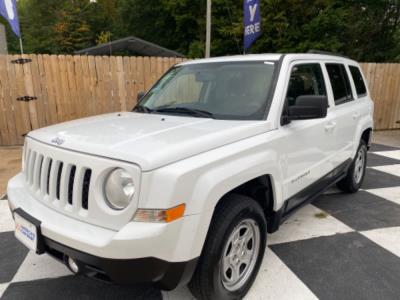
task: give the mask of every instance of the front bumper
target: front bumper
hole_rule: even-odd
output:
[[[90,277],[104,281],[108,281],[123,285],[128,285],[140,283],[154,283],[160,288],[166,290],[171,290],[180,285],[187,284],[190,280],[193,274],[197,264],[197,258],[191,260],[186,262],[177,262],[173,263],[150,257],[135,259],[111,259],[98,257],[82,252],[46,238],[44,238],[45,252],[63,262],[66,262],[68,257],[74,258],[79,267],[79,273],[83,274]]]
[[[20,208],[41,222],[40,229],[44,239],[46,252],[60,259],[69,256],[77,260],[85,266],[85,270],[95,270],[99,274],[103,274],[105,278],[117,283],[126,284],[141,282],[149,282],[158,283],[163,289],[171,289],[189,280],[201,251],[196,235],[197,230],[201,227],[201,215],[187,216],[171,223],[149,223],[129,222],[118,231],[113,230],[86,223],[62,214],[54,210],[42,202],[34,198],[27,190],[24,185],[23,176],[20,174],[10,180],[8,186],[8,198],[11,210]],[[85,274],[93,273],[89,271]]]

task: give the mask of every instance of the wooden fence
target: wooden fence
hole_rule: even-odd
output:
[[[396,129],[400,129],[400,64],[386,63],[382,64],[370,63],[363,63],[361,66],[368,82],[371,96],[374,101],[375,107],[374,118],[376,130]]]
[[[21,56],[3,55],[0,59],[0,145],[17,145],[23,143],[23,135],[34,129],[65,121],[103,113],[130,109],[135,105],[138,92],[147,90],[167,70],[173,65],[182,61],[180,58],[142,57],[127,57],[113,56],[109,57],[93,56],[73,56],[25,55],[31,62],[23,64],[14,63]],[[37,99],[28,102],[16,100],[24,96],[37,97]]]
[[[131,109],[135,105],[138,92],[146,90],[171,66],[183,60],[178,58],[135,57],[65,56],[33,55],[25,55],[31,62],[23,64],[14,63],[21,56],[0,56],[0,146],[22,144],[24,135],[33,129],[77,118],[104,113]],[[400,118],[400,64],[379,64],[370,63],[361,65],[370,84],[371,92],[376,104],[375,113],[376,129],[391,129],[400,128],[400,124],[396,123]],[[25,96],[37,98],[31,101],[17,101]]]

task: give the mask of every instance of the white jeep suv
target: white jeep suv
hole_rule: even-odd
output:
[[[356,192],[362,184],[373,123],[373,105],[359,65],[354,61],[340,56],[315,53],[304,54],[272,54],[237,56],[191,61],[175,65],[143,96],[132,112],[112,113],[64,123],[33,131],[26,138],[23,155],[23,171],[9,181],[8,199],[16,224],[15,236],[24,244],[38,253],[47,253],[63,261],[74,272],[122,284],[151,282],[168,291],[186,283],[198,299],[237,299],[243,297],[251,286],[257,274],[265,251],[267,234],[277,231],[281,223],[300,207],[308,203],[333,184],[347,192]]]

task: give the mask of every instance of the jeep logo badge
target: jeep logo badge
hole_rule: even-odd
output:
[[[60,145],[64,143],[64,140],[58,137],[54,138],[50,141],[55,144]]]

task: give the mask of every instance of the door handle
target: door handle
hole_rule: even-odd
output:
[[[325,125],[325,131],[327,132],[331,132],[335,129],[336,125],[336,124],[337,123],[332,121]]]
[[[358,113],[354,113],[353,115],[353,119],[356,120],[360,118],[361,114],[357,112]]]

